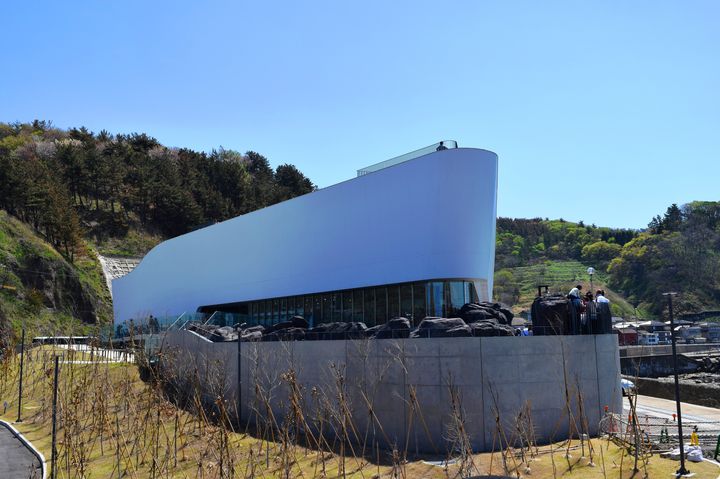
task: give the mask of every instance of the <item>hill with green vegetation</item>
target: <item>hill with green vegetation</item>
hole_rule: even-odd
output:
[[[88,329],[87,325],[108,322],[112,314],[110,299],[99,264],[93,256],[77,256],[72,264],[52,246],[28,226],[0,209],[0,351],[25,325],[30,335],[64,333],[82,334]],[[88,255],[93,252],[87,247]]]
[[[595,289],[604,288],[612,302],[613,314],[624,317],[661,317],[666,311],[662,292],[673,291],[681,293],[676,299],[676,311],[680,313],[720,309],[720,202],[698,201],[681,206],[671,205],[663,215],[654,217],[646,230],[613,229],[560,220],[499,218],[497,224],[496,250],[495,297],[519,310],[528,309],[540,284],[549,285],[553,291],[567,292],[574,284],[583,283],[585,292],[591,288],[587,271],[591,265],[596,271],[593,280]]]

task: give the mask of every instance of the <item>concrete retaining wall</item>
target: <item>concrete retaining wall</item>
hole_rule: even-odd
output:
[[[381,447],[395,446],[414,452],[445,452],[450,445],[448,439],[453,424],[451,396],[459,399],[466,429],[474,451],[488,451],[499,446],[496,411],[506,439],[516,437],[515,417],[529,405],[538,442],[564,439],[568,434],[568,415],[566,411],[566,383],[574,417],[579,421],[579,390],[590,433],[595,434],[605,406],[616,412],[621,412],[620,367],[616,335],[416,339],[384,340],[212,343],[190,331],[169,332],[165,342],[166,374],[176,374],[178,378],[196,377],[209,398],[220,395],[226,399],[229,410],[244,420],[263,423],[270,405],[277,422],[286,416],[293,382],[299,386],[298,398],[307,421],[311,423],[319,417],[341,417],[338,396],[346,397],[347,415],[360,442],[376,440]],[[241,372],[238,389],[238,367]]]

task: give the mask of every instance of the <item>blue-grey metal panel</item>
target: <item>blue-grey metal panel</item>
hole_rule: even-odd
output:
[[[479,291],[480,296],[490,297],[494,264],[497,177],[497,155],[487,150],[460,148],[437,152],[369,174],[166,241],[155,247],[130,274],[113,281],[115,322],[151,314],[162,316],[197,310],[197,306],[438,278],[473,278],[487,281],[487,291]]]

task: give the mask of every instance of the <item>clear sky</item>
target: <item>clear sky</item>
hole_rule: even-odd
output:
[[[337,1],[72,1],[6,2],[0,15],[0,121],[52,120],[57,127],[85,126],[94,131],[146,132],[167,145],[207,150],[220,146],[241,151],[254,150],[266,155],[273,165],[294,163],[321,187],[352,177],[356,169],[444,139],[457,139],[460,145],[491,149],[500,155],[499,216],[561,218],[606,226],[643,227],[670,204],[702,199],[720,201],[720,3],[713,1],[520,2]]]

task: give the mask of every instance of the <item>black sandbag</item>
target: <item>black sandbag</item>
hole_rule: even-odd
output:
[[[610,307],[610,304],[606,302],[602,302],[597,304],[597,322],[599,326],[599,331],[598,329],[597,334],[610,334],[612,331],[612,315]]]
[[[461,318],[424,318],[417,328],[411,333],[410,337],[417,338],[440,337],[450,337],[447,332],[453,329],[466,327],[467,326]],[[469,336],[469,327],[467,332]]]
[[[247,341],[261,341],[263,336],[261,331],[255,331],[243,331],[242,335],[240,337],[240,341],[246,342]]]
[[[513,317],[514,319],[514,314],[511,310],[506,307],[501,307],[500,310],[505,316],[507,321],[507,324],[511,324]]]
[[[367,337],[369,338],[373,338],[378,332],[379,331],[383,329],[385,325],[381,324],[382,325],[378,325],[371,327],[367,328],[365,332]]]
[[[463,319],[468,324],[478,321],[485,320],[494,319],[501,324],[511,324],[513,314],[506,308],[502,307],[500,303],[469,303],[460,308],[459,317]]]
[[[187,329],[196,333],[208,339],[215,341],[222,341],[222,338],[221,334],[215,334],[215,330],[219,329],[219,326],[211,324],[190,324]]]
[[[292,341],[303,340],[305,337],[306,330],[302,328],[290,327],[274,331],[268,334],[264,334],[262,337],[262,341]]]
[[[460,309],[459,313],[464,313],[469,311],[478,309],[482,309],[482,306],[478,303],[465,303]]]
[[[274,332],[286,329],[295,328],[307,329],[308,325],[307,321],[303,317],[299,316],[294,316],[289,320],[276,323],[264,329],[263,334],[265,335],[270,334]]]
[[[259,332],[262,333],[265,329],[266,328],[262,325],[257,325],[253,326],[242,329],[242,334],[247,334],[255,332]]]
[[[230,326],[226,326],[217,328],[209,332],[207,336],[211,341],[216,342],[230,342],[238,340],[238,335],[234,328]]]
[[[468,325],[471,331],[472,336],[479,337],[508,336],[515,336],[515,329],[510,326],[491,321],[478,321]]]
[[[500,319],[501,324],[506,324],[510,325],[514,315],[507,305],[497,302],[492,303],[488,302],[477,303],[482,307],[485,307],[501,313],[505,321],[503,322],[501,317]]]
[[[461,325],[444,331],[445,337],[468,337],[472,336],[472,331],[471,327],[466,324]]]
[[[361,322],[336,322],[332,323],[322,323],[313,328],[309,329],[305,339],[321,340],[326,339],[334,340],[343,339],[361,339],[366,337],[367,326]]]
[[[410,333],[410,321],[406,318],[394,318],[390,320],[385,324],[378,328],[373,337],[376,339],[403,338],[408,338]]]
[[[292,317],[291,316],[290,322],[292,323],[293,327],[307,329],[309,328],[309,323],[301,316],[297,315]]]
[[[459,316],[461,318],[468,324],[478,321],[488,319],[497,319],[496,312],[482,308],[475,308],[471,309],[469,308],[465,310],[461,309]]]
[[[367,337],[366,331],[368,329],[365,323],[361,322],[351,322],[347,323],[347,327],[344,333],[348,339],[363,339]]]
[[[533,335],[537,336],[544,335],[562,335],[569,332],[570,320],[569,301],[564,295],[558,294],[553,294],[540,297],[536,297],[531,308],[531,315],[533,326]]]
[[[450,329],[456,327],[465,325],[464,321],[460,318],[426,318],[422,320],[417,329],[420,330],[432,329],[433,330],[445,330]]]

